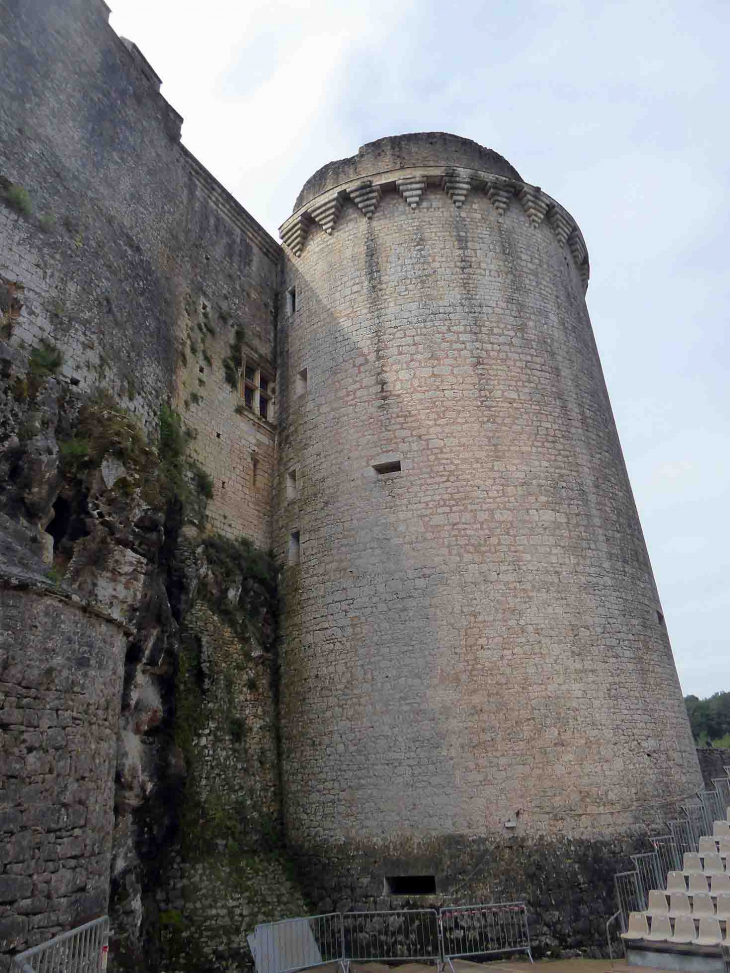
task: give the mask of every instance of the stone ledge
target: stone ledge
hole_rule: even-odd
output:
[[[29,573],[7,572],[0,566],[0,591],[4,589],[27,592],[42,597],[48,597],[75,606],[82,612],[96,617],[111,623],[129,636],[134,635],[134,629],[123,621],[113,616],[90,601],[73,592],[50,581]]]

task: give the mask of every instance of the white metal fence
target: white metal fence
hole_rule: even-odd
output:
[[[254,934],[247,938],[256,964],[257,973],[288,973],[333,962],[343,962],[343,936],[342,915],[338,913],[291,919],[257,925]]]
[[[342,915],[345,952],[343,957],[347,962],[386,961],[409,959],[425,961],[432,960],[438,961],[441,955],[438,916],[434,909],[346,913]]]
[[[453,906],[431,909],[338,913],[259,924],[248,939],[258,973],[292,973],[335,961],[347,973],[351,962],[432,961],[440,969],[448,964],[453,973],[452,958],[485,955],[503,952],[524,952],[532,959],[526,908],[523,901],[469,906]]]
[[[11,960],[10,973],[102,973],[106,970],[108,950],[109,920],[106,916],[87,923],[37,946],[15,955]]]
[[[520,902],[445,908],[440,912],[442,956],[453,972],[452,958],[485,955],[501,952],[525,952],[532,963],[532,957],[525,903]]]

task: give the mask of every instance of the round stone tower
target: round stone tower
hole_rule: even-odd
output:
[[[330,862],[359,859],[383,889],[409,878],[439,889],[458,848],[481,837],[618,834],[659,813],[657,804],[690,794],[702,782],[660,605],[630,487],[584,299],[590,269],[584,239],[571,214],[494,152],[458,136],[424,133],[377,140],[351,158],[329,164],[308,180],[281,232],[287,255],[281,301],[279,374],[281,487],[277,502],[277,550],[283,560],[284,622],[281,674],[282,768],[287,833],[293,847]]]

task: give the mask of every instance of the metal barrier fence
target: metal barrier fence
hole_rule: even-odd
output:
[[[690,821],[685,819],[667,822],[678,849],[681,859],[686,852],[697,851],[698,845],[694,839],[694,834]]]
[[[730,807],[730,778],[723,778],[713,779],[713,783],[721,798],[720,820],[726,819],[727,811],[728,807]]]
[[[292,973],[332,962],[338,963],[344,973],[348,973],[350,962],[421,960],[434,962],[440,970],[447,963],[453,973],[452,958],[483,955],[501,952],[526,952],[532,962],[526,907],[522,901],[471,906],[452,906],[435,909],[337,913],[259,924],[247,938],[254,958],[257,973]]]
[[[349,961],[383,961],[407,959],[416,960],[440,960],[440,944],[438,914],[434,909],[419,910],[411,910],[346,913],[342,914],[344,947],[344,960]]]
[[[712,835],[713,829],[714,821],[724,819],[726,812],[723,803],[721,794],[716,787],[710,789],[706,789],[698,792],[698,795],[706,811],[706,816],[709,829],[705,834]]]
[[[656,852],[650,852],[631,856],[637,872],[640,891],[644,902],[644,909],[648,908],[649,891],[663,889],[665,885],[665,878],[661,875],[659,858]]]
[[[526,952],[533,963],[525,903],[519,902],[486,905],[442,908],[440,915],[443,961],[448,964],[453,973],[452,958],[483,955],[500,952]]]
[[[291,919],[257,925],[254,934],[247,938],[255,961],[257,973],[288,973],[337,961],[344,967],[344,945],[342,916],[339,912],[315,916]]]
[[[61,934],[46,942],[18,954],[11,958],[10,973],[102,973],[106,970],[108,951],[109,920],[106,916],[87,923],[65,933]]]
[[[669,871],[678,870],[682,870],[683,864],[677,845],[672,835],[653,836],[650,840],[658,856],[660,867],[660,874],[665,877]]]
[[[622,932],[626,932],[628,928],[628,918],[630,912],[641,912],[647,907],[644,902],[639,882],[638,872],[634,871],[618,872],[614,877],[617,899],[619,907]]]
[[[688,804],[681,805],[682,810],[686,816],[691,828],[693,840],[692,852],[698,849],[700,836],[711,835],[713,831],[713,821],[711,820],[706,807],[703,803]]]

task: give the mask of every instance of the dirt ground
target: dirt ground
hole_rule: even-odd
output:
[[[498,961],[483,964],[462,960],[453,960],[455,973],[627,973],[628,967],[624,959],[607,960],[595,959],[578,959],[556,960],[545,959],[538,961],[531,965],[528,960]],[[435,966],[416,962],[391,967],[381,963],[350,963],[350,973],[435,973]],[[320,968],[323,973],[338,973],[336,964],[330,964]],[[661,971],[652,971],[652,973],[661,973]]]

